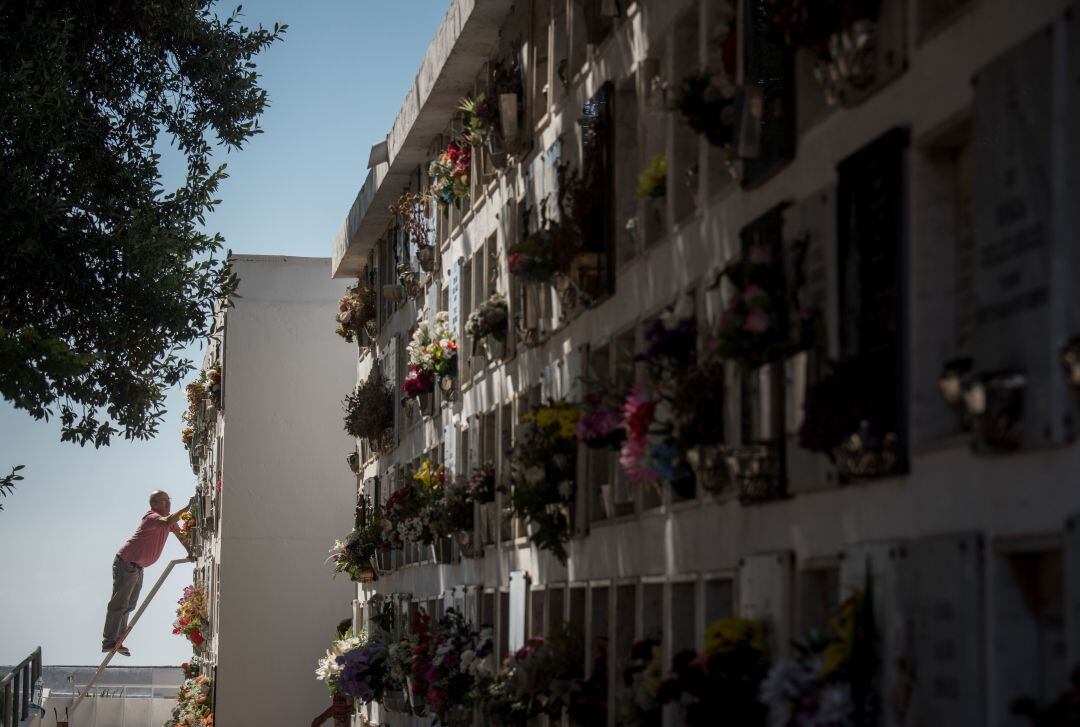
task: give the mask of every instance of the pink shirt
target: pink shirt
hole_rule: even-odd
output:
[[[122,546],[117,555],[123,560],[145,568],[155,563],[161,554],[170,531],[179,533],[179,526],[175,523],[168,527],[157,524],[168,519],[151,510],[144,515],[132,537]]]

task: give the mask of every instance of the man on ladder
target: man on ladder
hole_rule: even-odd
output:
[[[167,493],[159,490],[151,493],[149,503],[150,509],[142,518],[134,534],[119,550],[113,562],[113,591],[108,605],[103,635],[102,651],[118,653],[130,657],[130,652],[122,643],[126,636],[128,617],[137,604],[142,584],[144,568],[154,564],[162,553],[169,532],[173,532],[184,546],[190,561],[194,560],[189,547],[180,537],[180,531],[176,521],[191,508],[191,502],[175,513],[170,513],[171,502]]]

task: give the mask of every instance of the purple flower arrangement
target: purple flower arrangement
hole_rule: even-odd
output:
[[[381,644],[370,641],[363,646],[352,650],[336,659],[342,668],[336,680],[337,689],[341,692],[367,703],[376,699],[381,693],[387,655],[387,649]]]

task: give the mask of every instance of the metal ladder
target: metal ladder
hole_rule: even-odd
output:
[[[127,628],[116,644],[116,648],[120,647],[131,632],[150,602],[152,601],[165,580],[177,564],[189,562],[188,558],[183,558],[170,561],[128,624]],[[77,708],[86,697],[90,690],[117,652],[115,648],[107,654],[94,674],[74,700],[67,715],[69,720],[73,718]]]

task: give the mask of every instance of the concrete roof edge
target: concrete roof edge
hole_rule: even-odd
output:
[[[381,223],[385,223],[389,213],[374,204],[378,198],[387,197],[383,189],[389,178],[400,179],[405,184],[419,161],[416,150],[421,145],[416,134],[431,135],[427,124],[418,124],[433,95],[454,97],[452,107],[456,109],[456,93],[467,93],[477,70],[496,42],[503,22],[513,4],[513,0],[453,0],[421,63],[420,67],[387,135],[389,164],[381,164],[370,169],[342,227],[333,240],[332,276],[338,278],[356,275],[363,266],[363,261],[375,239],[366,239],[382,233]],[[441,105],[431,113],[445,114],[449,109]],[[393,199],[379,199],[382,206],[390,205]]]

